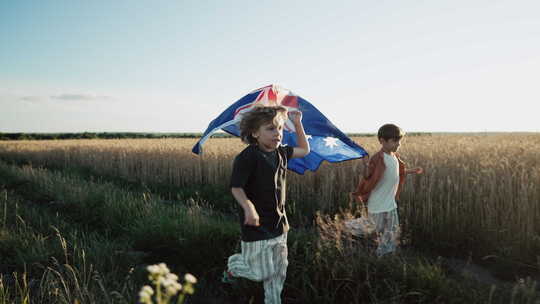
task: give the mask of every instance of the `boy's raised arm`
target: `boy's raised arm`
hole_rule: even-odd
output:
[[[298,111],[288,113],[290,118],[294,125],[296,131],[297,141],[297,145],[293,151],[292,158],[300,158],[305,156],[310,153],[310,148],[309,143],[306,137],[302,122],[302,112]]]

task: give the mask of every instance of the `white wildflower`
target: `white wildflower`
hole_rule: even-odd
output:
[[[185,281],[189,283],[193,284],[197,283],[197,281],[196,277],[189,273],[187,273],[184,277]]]
[[[178,277],[177,275],[173,273],[170,273],[166,275],[165,276],[165,277],[167,280],[176,281],[174,282],[178,281]]]
[[[158,276],[154,282],[154,284],[161,286],[166,286],[167,284],[166,280],[163,276],[159,276],[159,278]]]
[[[151,295],[155,294],[154,293],[154,291],[152,287],[148,285],[144,285],[141,290],[142,291],[144,291]]]
[[[186,294],[191,295],[194,293],[194,289],[193,285],[198,281],[192,274],[187,274],[184,276],[185,284],[183,285],[178,282],[179,278],[176,274],[170,272],[169,268],[167,267],[165,263],[159,263],[161,264],[151,265],[146,268],[149,273],[148,278],[158,290],[155,300],[159,303],[167,304],[172,297],[179,294],[178,303],[183,303],[183,300]],[[153,304],[152,297],[155,292],[150,286],[147,285],[142,287],[139,293],[140,303],[147,304]]]
[[[154,275],[155,274],[159,274],[160,269],[158,265],[151,265],[147,267],[147,269],[149,272],[149,273]]]
[[[182,285],[176,282],[173,283],[169,285],[165,288],[167,295],[172,296],[176,295],[176,293],[182,289]]]
[[[146,285],[142,287],[139,293],[139,302],[142,303],[151,303],[151,297],[154,293],[154,291],[151,286]]]
[[[158,264],[158,265],[161,271],[160,270],[160,274],[165,275],[169,273],[170,273],[170,271],[168,267],[167,267],[165,263],[162,263]]]
[[[163,286],[165,288],[174,284],[177,283],[176,281],[168,279],[164,277],[161,277],[159,281],[161,286]]]

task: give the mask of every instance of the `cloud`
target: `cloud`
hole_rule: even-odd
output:
[[[50,96],[51,99],[59,100],[72,101],[87,101],[104,100],[111,99],[111,97],[107,96],[100,96],[88,94],[72,94],[67,93],[63,94]]]
[[[17,100],[30,103],[57,102],[87,102],[110,101],[115,99],[110,96],[101,95],[85,94],[63,93],[65,94],[51,95],[47,96],[43,95],[31,95],[15,97]]]
[[[36,102],[41,100],[42,98],[43,97],[35,96],[22,96],[24,97],[20,97],[19,100],[29,102]]]

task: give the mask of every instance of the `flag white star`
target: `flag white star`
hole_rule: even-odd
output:
[[[327,138],[324,138],[326,148],[327,147],[331,147],[329,148],[337,147],[338,145],[337,140],[339,139],[332,137],[326,137]]]

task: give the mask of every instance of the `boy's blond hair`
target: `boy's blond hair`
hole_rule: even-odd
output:
[[[279,124],[284,122],[287,118],[287,109],[281,106],[272,106],[268,107],[261,106],[253,108],[253,110],[244,115],[240,123],[240,136],[243,142],[250,144],[257,144],[257,139],[251,135],[258,130],[261,126],[270,123],[272,123],[277,126]]]

